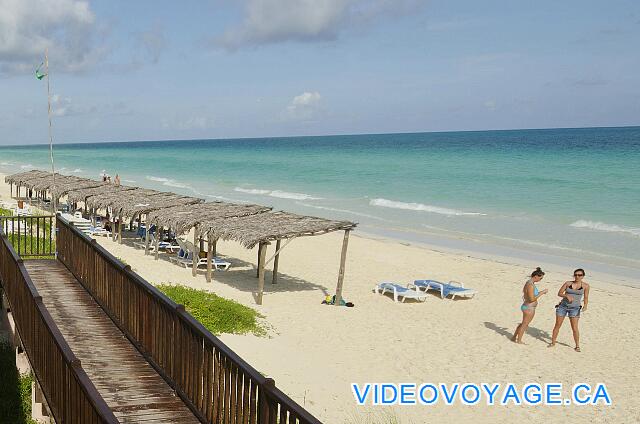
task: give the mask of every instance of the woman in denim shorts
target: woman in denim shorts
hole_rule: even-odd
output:
[[[586,311],[588,303],[589,288],[589,284],[583,281],[585,274],[584,269],[576,269],[574,272],[574,280],[565,282],[558,292],[558,296],[562,298],[561,302],[556,307],[556,320],[554,328],[552,332],[552,340],[548,347],[555,346],[557,337],[561,326],[566,316],[569,316],[569,318],[575,343],[575,350],[580,353],[579,338],[579,331],[578,324],[581,311]]]

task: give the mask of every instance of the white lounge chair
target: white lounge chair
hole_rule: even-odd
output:
[[[231,265],[231,263],[220,258],[215,255],[212,259],[212,265],[214,269],[219,270],[228,270]],[[194,253],[199,251],[192,242],[188,241],[184,241],[185,245],[188,251]],[[207,262],[205,258],[200,258],[200,261],[198,263],[198,267],[203,260],[205,267]]]
[[[107,236],[107,237],[111,236],[111,232],[101,227],[95,227],[91,226],[90,228],[89,226],[88,234],[92,236]]]
[[[394,301],[397,302],[399,297],[402,297],[403,304],[407,298],[416,300],[421,301],[426,301],[427,297],[426,293],[416,290],[404,287],[399,284],[391,282],[382,282],[377,285],[374,289],[376,292],[383,295],[387,292],[393,292]]]
[[[451,295],[451,300],[455,299],[456,296],[463,297],[473,298],[477,292],[476,290],[465,288],[462,282],[450,281],[449,283],[445,283],[434,280],[415,280],[413,284],[416,288],[424,290],[425,292],[432,289],[440,292],[441,298],[445,298]]]
[[[159,241],[158,246],[159,250],[164,250],[172,253],[176,250],[180,249],[180,245],[175,245],[169,242],[163,241]],[[149,252],[155,252],[156,240],[156,234],[149,234]],[[144,242],[134,242],[133,245],[138,248],[145,249],[147,244]]]
[[[176,240],[180,247],[180,250],[177,256],[169,258],[170,260],[181,266],[188,267],[193,267],[193,256],[197,250],[193,244],[193,243],[187,241],[183,241],[179,239]],[[217,257],[212,257],[212,267],[216,270],[226,270],[230,267],[231,263],[222,259]],[[196,267],[207,265],[207,258],[200,258],[199,256],[196,262]]]

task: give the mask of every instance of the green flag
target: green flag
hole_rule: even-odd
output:
[[[35,76],[38,80],[42,80],[47,74],[41,72],[41,69],[44,64],[45,63],[41,63],[37,68],[35,72]]]

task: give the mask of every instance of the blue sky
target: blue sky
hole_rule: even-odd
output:
[[[48,46],[50,54],[55,142],[84,142],[463,130],[640,125],[640,1],[562,1],[512,2],[502,1],[332,0],[154,1],[0,0],[0,144],[47,143],[46,84],[35,80],[32,74]]]

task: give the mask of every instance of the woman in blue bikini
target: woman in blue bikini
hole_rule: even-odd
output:
[[[540,281],[541,281],[545,274],[539,266],[535,271],[532,272],[531,277],[525,284],[523,288],[523,303],[520,308],[523,314],[521,323],[517,327],[511,340],[522,345],[522,337],[528,326],[534,317],[539,298],[548,292],[547,288],[541,291],[540,292],[535,284]]]
[[[578,323],[580,317],[580,313],[586,311],[589,299],[589,284],[583,281],[585,274],[584,269],[576,269],[573,275],[575,280],[565,282],[558,292],[558,296],[562,298],[561,302],[556,306],[556,321],[552,333],[552,340],[548,347],[555,346],[558,334],[565,317],[568,315],[570,322],[575,343],[575,351],[580,352]]]

